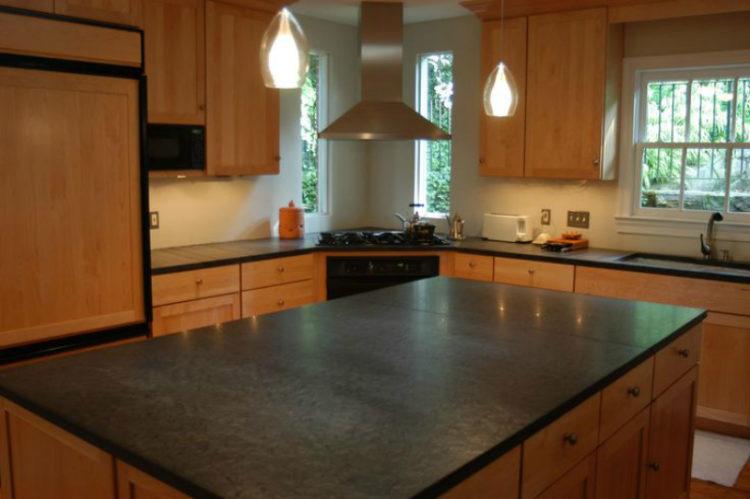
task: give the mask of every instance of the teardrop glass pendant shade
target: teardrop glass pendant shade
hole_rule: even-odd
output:
[[[483,98],[485,112],[488,116],[501,117],[509,117],[515,114],[518,104],[518,89],[514,78],[508,67],[501,61],[491,73],[485,84]]]
[[[305,80],[308,67],[309,53],[309,47],[307,39],[297,20],[287,8],[283,8],[272,20],[265,32],[262,39],[260,53],[261,70],[264,83],[268,88],[288,89],[301,87]]]

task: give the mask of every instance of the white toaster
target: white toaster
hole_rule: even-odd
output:
[[[530,242],[533,238],[532,229],[530,225],[529,216],[525,215],[512,215],[489,213],[485,213],[483,218],[482,237],[489,240],[511,242]]]

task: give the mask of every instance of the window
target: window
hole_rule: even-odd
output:
[[[319,141],[318,136],[320,124],[325,122],[325,115],[327,95],[325,91],[326,69],[327,58],[322,54],[310,53],[309,68],[306,79],[301,89],[301,115],[300,124],[302,155],[302,203],[306,213],[313,213],[322,214],[327,212],[327,149],[325,141]]]
[[[451,171],[452,159],[452,143],[448,140],[441,141],[418,141],[416,145],[415,186],[415,195],[416,203],[424,206],[422,210],[426,216],[441,216],[450,212]],[[453,55],[448,52],[424,54],[419,57],[417,69],[417,108],[421,114],[437,126],[449,132],[452,126],[453,72]]]
[[[636,79],[635,154],[638,194],[635,198],[635,212],[648,215],[669,214],[676,218],[705,218],[707,212],[718,211],[743,222],[750,219],[750,108],[750,66],[734,66],[733,67],[639,72]]]

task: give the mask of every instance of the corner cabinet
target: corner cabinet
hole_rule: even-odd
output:
[[[260,48],[262,36],[272,17],[272,13],[208,0],[206,6],[207,101],[207,175],[246,175],[279,174],[279,91],[266,88],[263,82],[260,69]]]

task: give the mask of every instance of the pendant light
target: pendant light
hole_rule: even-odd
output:
[[[309,49],[307,38],[295,17],[285,6],[275,16],[264,33],[262,39],[260,52],[261,70],[264,83],[268,88],[288,89],[301,87],[305,80],[308,67]]]
[[[484,86],[483,101],[485,113],[489,116],[498,117],[509,117],[514,115],[516,111],[518,103],[518,89],[514,78],[510,70],[505,63],[501,60],[497,65],[489,76]],[[502,38],[504,23],[504,0],[501,0],[500,35],[500,45],[502,48]]]

